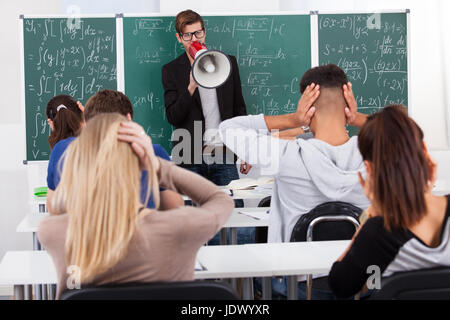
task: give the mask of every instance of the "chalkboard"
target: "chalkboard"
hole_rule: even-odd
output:
[[[349,79],[352,83],[358,106],[358,111],[369,114],[377,111],[389,104],[401,104],[408,105],[408,70],[407,47],[407,13],[379,13],[375,14],[318,14],[319,65],[331,63],[337,64],[346,72]],[[357,129],[351,128],[351,133],[355,134]]]
[[[209,49],[216,49],[235,56],[238,62],[244,98],[247,106],[247,113],[252,114],[263,113],[267,115],[283,114],[295,111],[299,97],[299,81],[303,73],[311,67],[311,44],[310,15],[253,15],[231,16],[203,16],[206,29],[206,44]],[[154,143],[160,143],[168,151],[172,150],[170,140],[173,129],[168,123],[165,114],[163,91],[161,80],[161,67],[185,52],[184,48],[177,41],[175,35],[174,16],[162,16],[160,17],[123,17],[125,92],[133,103],[136,121],[143,125],[152,138]]]
[[[116,54],[116,18],[82,18],[76,24],[66,18],[23,18],[23,26],[25,106],[26,140],[26,159],[31,161],[38,160],[48,160],[50,151],[48,140],[50,129],[47,123],[45,110],[48,101],[54,96],[60,94],[68,94],[84,104],[88,98],[96,92],[103,89],[117,89]]]

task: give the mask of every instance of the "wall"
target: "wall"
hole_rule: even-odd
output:
[[[21,0],[17,1],[0,1],[0,10],[2,14],[0,21],[0,38],[2,42],[0,48],[0,68],[2,72],[0,79],[0,86],[2,93],[0,100],[0,150],[2,150],[0,160],[0,202],[2,206],[0,217],[0,257],[4,256],[5,252],[9,250],[32,250],[32,234],[20,234],[15,232],[17,225],[30,209],[29,202],[29,176],[38,179],[42,174],[38,166],[28,167],[23,165],[24,155],[25,127],[22,118],[24,114],[20,104],[21,90],[20,67],[19,32],[19,14],[56,14],[61,12],[61,5],[60,0],[37,1],[29,0]],[[0,287],[0,296],[2,291]]]

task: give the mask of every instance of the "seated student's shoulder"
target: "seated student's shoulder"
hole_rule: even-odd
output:
[[[75,137],[70,137],[65,139],[64,139],[57,142],[54,146],[51,152],[50,158],[56,160],[60,158],[61,156],[71,143],[72,142],[77,138]]]
[[[155,155],[163,159],[171,161],[169,160],[171,160],[169,155],[167,151],[159,144],[153,144],[154,151]]]
[[[52,215],[45,218],[39,223],[37,231],[37,236],[39,240],[46,248],[49,244],[59,242],[57,241],[65,239],[66,232],[68,225],[69,219],[68,214],[62,214],[60,215]]]
[[[166,229],[182,231],[189,225],[193,223],[197,223],[204,222],[204,212],[195,207],[189,206],[183,206],[179,208],[161,211],[145,208],[141,213],[143,216],[140,224],[143,228],[151,230],[152,228],[159,227]]]

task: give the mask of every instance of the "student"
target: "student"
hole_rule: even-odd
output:
[[[68,149],[61,180],[52,200],[53,214],[46,218],[40,223],[37,233],[39,240],[50,254],[55,264],[58,277],[58,297],[68,288],[67,282],[83,285],[96,285],[160,281],[189,281],[194,279],[194,267],[198,249],[214,235],[228,219],[233,209],[233,200],[213,184],[202,177],[155,156],[151,142],[141,126],[116,113],[98,114],[89,121],[77,139],[73,141]],[[190,196],[200,207],[187,206],[165,211],[145,208],[141,199],[141,173],[143,169],[148,170],[147,183],[149,187],[146,198],[152,193],[157,207],[159,200],[158,185]],[[70,265],[72,271],[66,272]]]
[[[62,140],[73,138],[78,135],[84,122],[83,113],[83,107],[80,102],[75,101],[70,95],[59,95],[52,98],[48,103],[46,109],[47,121],[51,129],[50,137],[48,138],[50,149],[54,149],[55,144]]]
[[[328,278],[330,287],[337,297],[348,297],[360,291],[374,271],[368,271],[368,266],[375,266],[382,277],[387,277],[396,272],[416,270],[450,265],[450,209],[448,205],[449,196],[433,196],[432,189],[437,173],[437,166],[428,153],[423,137],[423,132],[419,127],[407,114],[405,109],[399,105],[392,105],[369,117],[359,134],[358,146],[364,160],[367,176],[365,180],[360,176],[361,183],[367,196],[371,201],[368,220],[359,228],[348,248],[333,265]]]
[[[86,122],[97,114],[104,113],[109,113],[116,112],[126,116],[130,121],[133,116],[133,110],[131,102],[126,95],[118,91],[106,89],[98,92],[88,99],[85,106],[84,115]],[[47,194],[47,208],[51,213],[51,201],[52,195],[59,183],[63,164],[62,155],[74,138],[70,138],[56,144],[49,161],[47,180],[49,190]],[[160,189],[161,201],[161,210],[178,207],[185,204],[181,196],[170,190]],[[171,160],[169,156],[162,146],[155,144],[154,149],[156,155],[167,160]],[[144,170],[142,177],[142,197],[144,197],[146,190],[145,185],[146,173]],[[147,208],[154,208],[152,197],[147,204]]]
[[[84,120],[83,113],[84,109],[80,102],[75,101],[70,95],[59,95],[52,98],[48,103],[46,109],[47,121],[51,129],[50,135],[48,139],[51,150],[47,172],[47,185],[48,189],[47,194],[47,207],[50,211],[49,200],[59,181],[59,175],[56,169],[56,164],[69,144],[75,139],[84,125]]]
[[[368,207],[369,203],[358,181],[357,171],[364,171],[364,164],[357,148],[357,136],[349,138],[345,125],[359,125],[364,122],[365,116],[356,112],[356,105],[351,88],[344,71],[334,64],[312,68],[305,73],[300,82],[300,91],[302,95],[298,103],[297,112],[285,115],[275,116],[254,115],[238,117],[222,122],[219,128],[224,143],[242,159],[257,167],[261,167],[262,174],[272,174],[275,178],[273,192],[271,200],[268,232],[268,242],[289,242],[293,228],[299,217],[320,204],[330,201],[341,201],[350,203],[363,209]],[[308,125],[316,137],[308,139],[282,140],[268,134],[273,130],[286,130]],[[303,283],[298,297],[305,296]]]

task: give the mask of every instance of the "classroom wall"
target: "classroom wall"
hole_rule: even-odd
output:
[[[44,14],[48,15],[66,13],[71,4],[78,6],[82,13],[158,12],[174,14],[189,7],[202,13],[212,12],[255,12],[300,11],[307,12],[311,10],[330,11],[344,11],[400,9],[407,8],[411,9],[410,39],[411,43],[410,52],[411,96],[410,113],[424,130],[427,143],[439,165],[438,179],[450,179],[450,155],[449,132],[450,114],[449,110],[450,92],[450,60],[450,23],[443,14],[450,12],[449,1],[441,0],[416,1],[406,0],[383,0],[377,1],[357,0],[302,0],[247,0],[243,1],[233,0],[224,1],[190,0],[188,6],[184,0],[163,1],[135,0],[121,1],[93,0],[9,0],[0,2],[0,10],[2,14],[0,21],[0,69],[2,73],[0,80],[0,86],[3,90],[0,96],[0,202],[2,206],[0,217],[0,258],[9,250],[30,250],[31,246],[31,234],[19,234],[15,232],[17,225],[30,209],[31,192],[33,187],[45,185],[46,163],[23,165],[25,146],[25,130],[20,99],[21,91],[19,37],[19,14]],[[254,169],[249,177],[255,177],[259,172]]]
[[[0,80],[0,88],[2,88],[0,99],[0,200],[1,207],[0,212],[0,257],[4,256],[5,252],[9,250],[32,250],[32,234],[20,234],[15,231],[18,224],[29,209],[29,187],[28,168],[22,164],[24,157],[25,127],[22,118],[23,114],[20,103],[21,87],[20,73],[19,28],[19,14],[57,14],[61,12],[61,0],[48,0],[44,2],[31,0],[21,0],[17,1],[0,1],[0,12],[2,12],[2,19],[0,19],[0,69],[2,73]],[[39,170],[36,166],[30,173],[39,176]],[[0,295],[4,295],[5,288],[0,287]]]

